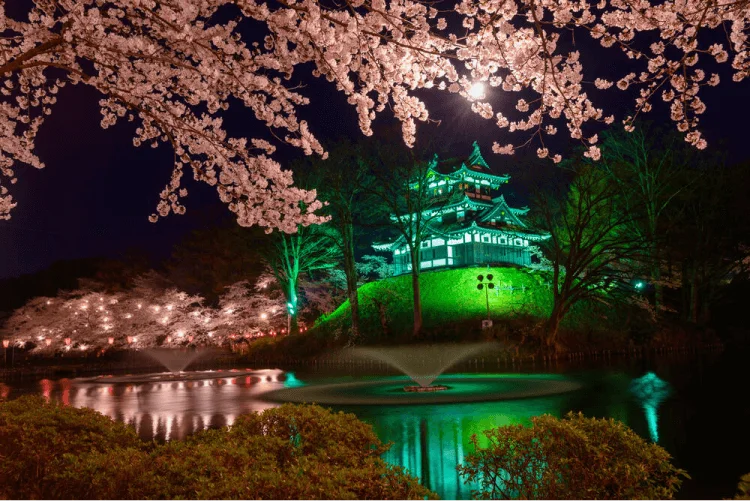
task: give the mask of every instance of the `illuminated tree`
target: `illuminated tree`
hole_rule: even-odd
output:
[[[135,278],[133,288],[114,294],[101,291],[104,287],[96,282],[82,280],[79,289],[62,293],[54,298],[43,297],[35,298],[14,312],[5,324],[2,335],[11,339],[19,346],[35,346],[34,351],[47,352],[79,350],[84,352],[115,348],[177,347],[191,345],[217,345],[245,334],[254,335],[266,334],[270,331],[280,331],[285,322],[284,296],[270,273],[263,274],[251,289],[245,281],[230,285],[221,297],[218,309],[205,307],[200,296],[190,295],[173,287],[167,279],[152,271]]]
[[[275,136],[309,154],[326,155],[307,122],[298,118],[298,108],[309,103],[298,83],[299,68],[312,68],[312,75],[330,80],[356,110],[361,131],[370,136],[372,120],[388,108],[401,123],[404,142],[413,145],[417,122],[431,118],[421,94],[427,88],[466,96],[473,111],[505,131],[525,133],[539,141],[538,156],[559,159],[543,142],[560,129],[587,145],[587,156],[598,159],[597,124],[616,120],[594,101],[606,102],[610,88],[635,92],[635,112],[624,120],[629,128],[637,115],[651,111],[654,98],[669,102],[670,116],[687,141],[701,149],[707,146],[697,127],[706,106],[700,97],[702,87],[719,85],[720,77],[711,67],[731,61],[732,79],[741,82],[750,72],[748,1],[681,0],[616,2],[514,0],[502,2],[462,0],[441,11],[438,4],[412,1],[352,0],[342,4],[324,4],[314,0],[269,3],[253,0],[157,1],[34,0],[24,19],[12,18],[4,3],[0,8],[2,62],[0,66],[0,166],[5,181],[0,188],[0,214],[6,218],[15,204],[5,185],[14,183],[16,165],[45,166],[35,151],[37,132],[53,109],[62,86],[81,84],[99,91],[103,128],[123,120],[136,121],[134,145],[168,144],[174,152],[173,174],[151,219],[186,211],[180,201],[187,193],[180,180],[186,168],[197,178],[214,186],[242,225],[259,225],[291,232],[300,224],[317,223],[315,193],[291,187],[292,176],[269,157],[275,149],[264,137],[232,138],[223,125],[224,111],[231,105],[245,108]],[[601,50],[594,43],[623,52],[629,64],[614,65],[616,76],[612,81],[583,64],[581,54]],[[515,111],[508,115],[494,109],[483,84],[506,93],[501,102],[515,101]],[[512,153],[515,145],[495,143],[497,153]],[[715,33],[727,34],[727,42],[716,42]]]
[[[355,249],[357,224],[372,217],[370,210],[374,200],[369,194],[374,180],[362,156],[367,154],[363,143],[355,144],[348,141],[340,141],[331,148],[329,158],[325,160],[314,160],[305,166],[310,170],[303,176],[309,186],[315,187],[320,199],[326,203],[321,213],[331,218],[328,224],[332,241],[340,250],[345,280],[345,287],[350,306],[351,316],[351,328],[349,342],[354,344],[359,336],[358,272],[355,257]],[[320,283],[313,287],[307,286],[309,298],[320,312],[335,307],[335,292],[324,284]]]
[[[299,227],[297,232],[292,234],[280,233],[273,235],[270,244],[263,250],[265,259],[272,271],[274,277],[284,292],[287,312],[289,316],[289,333],[299,333],[298,321],[299,309],[299,282],[302,275],[333,268],[340,259],[340,250],[335,244],[329,228],[325,225]]]
[[[256,283],[252,286],[246,281],[238,282],[225,288],[225,293],[221,296],[213,324],[213,328],[218,336],[235,336],[239,334],[257,335],[271,331],[280,332],[286,325],[285,295],[270,272],[266,272],[261,275]]]
[[[638,128],[631,133],[615,127],[604,134],[601,142],[602,160],[599,165],[606,173],[609,180],[619,188],[623,210],[634,215],[630,220],[629,230],[635,233],[648,244],[643,253],[644,263],[649,281],[654,287],[654,308],[657,312],[664,308],[663,291],[665,285],[675,285],[674,281],[662,276],[664,237],[667,233],[664,226],[668,209],[672,207],[680,194],[691,187],[701,176],[696,172],[687,172],[691,164],[700,161],[680,139],[676,133],[670,134],[647,124],[639,124]]]
[[[382,213],[374,219],[384,221],[403,238],[409,251],[411,266],[413,306],[413,334],[418,336],[422,327],[422,310],[419,278],[421,269],[421,243],[432,234],[428,224],[440,215],[440,209],[450,201],[449,197],[437,200],[433,197],[429,188],[431,169],[431,162],[418,160],[412,152],[384,144],[378,144],[376,150],[365,158],[376,180],[369,191],[383,202],[377,209]]]
[[[643,254],[645,243],[640,237],[629,229],[634,214],[624,209],[618,188],[604,175],[591,166],[580,167],[567,195],[544,193],[538,194],[535,201],[539,227],[550,233],[550,238],[540,243],[549,258],[552,270],[552,281],[553,307],[547,323],[545,336],[548,347],[557,349],[557,337],[560,323],[573,305],[583,300],[609,302],[625,290],[623,286],[633,278],[632,266]]]

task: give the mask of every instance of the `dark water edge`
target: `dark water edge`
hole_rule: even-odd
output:
[[[442,497],[468,497],[468,490],[455,473],[455,462],[469,452],[467,437],[489,427],[513,423],[526,423],[531,416],[547,412],[560,416],[569,411],[580,411],[589,416],[613,417],[624,422],[646,439],[651,433],[644,408],[628,390],[629,381],[651,371],[672,385],[672,394],[657,407],[658,442],[672,454],[676,465],[687,470],[693,479],[686,480],[678,494],[678,499],[720,499],[733,497],[739,477],[750,470],[750,398],[747,390],[749,351],[747,347],[729,346],[724,351],[651,353],[628,357],[600,357],[546,364],[537,362],[509,365],[478,359],[456,367],[462,372],[493,373],[559,373],[585,384],[582,390],[553,397],[503,402],[417,406],[335,406],[341,410],[350,411],[372,424],[382,440],[395,442],[386,460],[409,468]],[[157,390],[153,385],[81,385],[74,379],[47,379],[29,378],[8,381],[0,387],[0,397],[13,398],[26,393],[40,393],[70,404],[89,406],[136,427],[143,439],[151,439],[155,434],[177,439],[206,427],[217,427],[229,424],[237,414],[266,408],[276,405],[262,400],[263,392],[288,385],[289,379],[312,383],[321,381],[356,379],[364,375],[394,375],[394,371],[378,365],[338,365],[327,366],[299,366],[291,375],[276,371],[272,380],[248,381],[228,378],[203,385],[179,385],[173,382]]]

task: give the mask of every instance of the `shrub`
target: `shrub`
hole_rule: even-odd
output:
[[[471,438],[475,451],[466,456],[466,463],[458,467],[459,473],[469,482],[478,482],[481,489],[472,492],[475,498],[490,499],[672,499],[682,482],[681,477],[688,477],[685,472],[672,466],[669,454],[660,446],[647,442],[626,426],[615,420],[588,418],[570,413],[563,420],[547,415],[532,418],[532,424],[529,428],[519,425],[495,428],[484,432],[488,442],[488,447],[480,447],[476,434]]]
[[[11,456],[0,456],[4,475],[0,497],[12,498],[85,499],[420,499],[436,497],[400,468],[389,466],[378,456],[390,446],[382,444],[369,426],[351,414],[335,413],[313,405],[287,405],[258,414],[241,415],[232,427],[199,432],[185,440],[147,446],[141,444],[133,431],[93,411],[46,404],[41,398],[26,398],[0,406],[0,423],[12,423],[10,427],[0,426],[4,450],[18,451]],[[41,457],[44,467],[34,470]],[[12,443],[8,431],[16,432]]]
[[[738,491],[734,498],[736,500],[750,500],[750,472],[741,477],[737,487]]]
[[[77,455],[93,452],[107,453],[113,449],[124,448],[140,449],[144,446],[132,429],[90,409],[78,409],[49,402],[38,396],[26,396],[0,404],[0,498],[10,498],[27,499],[45,497],[49,484],[48,472],[58,470],[64,454]]]

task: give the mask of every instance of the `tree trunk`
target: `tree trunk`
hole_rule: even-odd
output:
[[[556,352],[557,352],[557,337],[560,323],[565,313],[564,304],[556,299],[550,317],[547,322],[546,331],[546,346]]]
[[[651,250],[651,274],[655,289],[654,304],[655,310],[659,316],[663,303],[663,285],[661,282],[661,272],[660,261],[656,244],[654,243]]]
[[[351,330],[349,340],[349,344],[354,344],[358,341],[359,335],[359,310],[358,306],[357,273],[354,253],[353,234],[353,225],[350,223],[345,223],[342,227],[342,244],[344,267],[347,283],[347,291],[351,312]]]
[[[289,334],[298,334],[299,332],[299,326],[297,314],[297,311],[295,310],[294,314],[290,315],[290,321]]]
[[[421,295],[419,279],[420,267],[420,255],[419,248],[412,249],[412,278],[413,300],[413,335],[416,337],[420,335],[422,324],[422,316]]]
[[[697,278],[697,267],[694,263],[690,272],[690,281],[689,285],[690,289],[689,313],[689,321],[694,324],[697,324],[698,320],[699,302],[699,298]]]

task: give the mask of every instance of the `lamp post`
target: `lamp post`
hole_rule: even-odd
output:
[[[484,281],[485,277],[481,274],[477,276],[478,283],[476,288],[479,290],[485,290],[486,301],[487,315],[487,319],[482,321],[482,328],[484,329],[492,327],[493,323],[490,317],[490,312],[488,294],[490,289],[494,289],[494,283],[492,282],[493,276],[491,273],[486,276],[487,281],[485,284]]]

